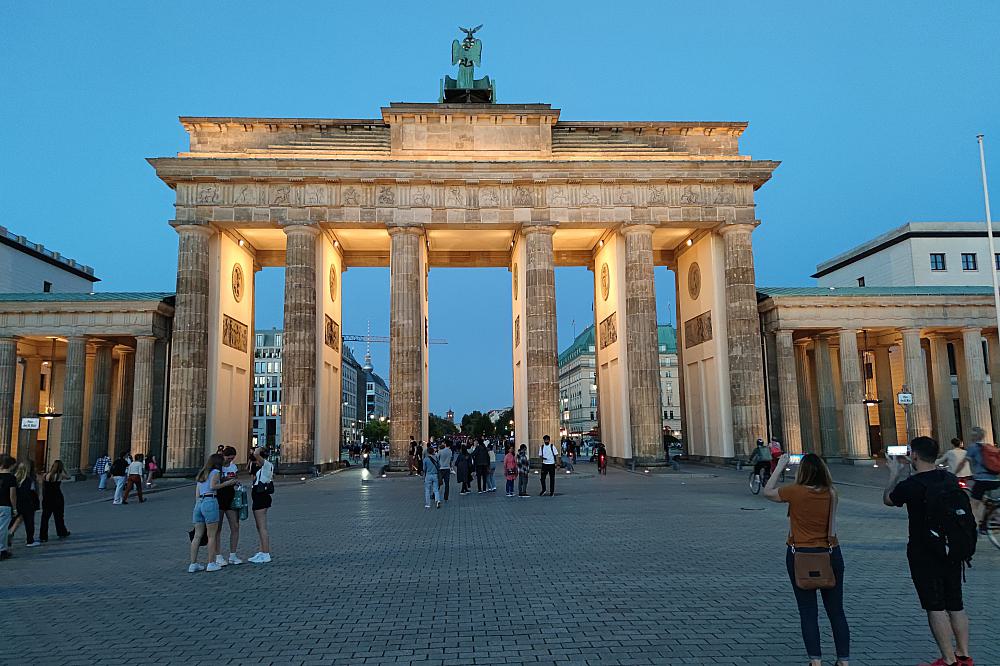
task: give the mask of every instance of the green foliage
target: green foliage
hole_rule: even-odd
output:
[[[513,432],[513,427],[511,424],[514,418],[513,409],[508,409],[501,414],[496,423],[494,433],[499,438],[507,439]]]
[[[433,413],[429,413],[429,433],[431,437],[436,438],[453,435],[459,432],[458,427],[453,423]]]
[[[376,420],[369,420],[365,425],[363,432],[366,442],[379,442],[388,439],[390,430],[390,425],[388,421]]]
[[[488,416],[477,410],[463,416],[461,422],[461,432],[466,435],[473,437],[480,437],[489,438],[494,436],[494,425],[490,420]]]

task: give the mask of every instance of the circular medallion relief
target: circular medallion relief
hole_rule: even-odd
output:
[[[517,300],[518,296],[518,264],[515,262],[513,265],[513,291],[514,299]]]
[[[605,301],[608,299],[610,287],[610,274],[608,264],[604,263],[601,268],[600,275],[600,281],[602,297]]]
[[[243,270],[240,264],[236,263],[233,268],[232,275],[232,290],[233,296],[236,302],[241,302],[244,291],[244,277]]]
[[[699,264],[695,262],[690,265],[687,278],[688,294],[693,301],[699,297],[701,288],[701,273]]]
[[[331,265],[329,273],[329,285],[331,301],[336,302],[337,282],[337,271],[335,265]]]

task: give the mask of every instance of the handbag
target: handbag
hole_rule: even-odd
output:
[[[793,542],[791,546],[791,551],[793,556],[795,584],[799,589],[806,590],[829,589],[836,587],[836,578],[832,564],[832,538],[833,520],[836,503],[836,494],[831,486],[830,491],[830,510],[828,520],[827,538],[828,542],[826,550],[818,552],[805,552],[797,551]]]
[[[199,544],[201,546],[207,546],[208,542],[207,531],[203,531]],[[194,541],[195,529],[188,530],[189,541]]]

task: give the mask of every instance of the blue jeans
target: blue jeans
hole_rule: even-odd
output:
[[[221,519],[220,510],[217,498],[213,496],[198,498],[194,507],[192,517],[192,523],[198,523],[209,524],[218,523]]]
[[[506,479],[506,495],[514,495],[514,489],[515,479]]]
[[[102,473],[98,475],[99,477],[98,490],[105,490],[108,477],[107,473]]]
[[[496,485],[494,479],[494,474],[495,468],[491,466],[488,470],[486,482],[487,482],[487,490],[496,491]]]
[[[837,585],[831,589],[818,590],[821,594],[833,635],[838,660],[849,660],[850,644],[850,632],[843,605],[844,562],[840,547],[833,548],[831,559]],[[794,572],[794,557],[790,546],[786,551],[786,566],[796,600],[800,616],[801,631],[808,658],[812,660],[820,660],[822,656],[818,616],[817,590],[804,590],[796,587]],[[799,552],[822,552],[825,548],[798,548]]]
[[[429,506],[431,503],[431,496],[433,492],[434,501],[440,501],[440,487],[437,475],[425,474],[424,479],[424,488],[425,506]]]

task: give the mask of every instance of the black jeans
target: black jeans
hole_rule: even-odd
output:
[[[48,541],[48,528],[50,517],[54,517],[56,527],[56,531],[59,536],[65,536],[69,534],[64,522],[64,499],[61,493],[53,497],[45,496],[42,503],[42,515],[39,533],[40,541]]]
[[[818,590],[821,594],[826,612],[831,625],[838,660],[848,661],[850,654],[850,632],[843,605],[844,562],[840,547],[834,547],[831,558],[832,566],[836,579],[836,586],[831,589]],[[818,619],[818,605],[816,595],[817,590],[804,590],[796,587],[794,572],[794,557],[790,546],[786,551],[786,566],[796,599],[800,616],[801,631],[807,654],[810,659],[821,659],[822,655]],[[799,548],[803,552],[822,552],[824,548]]]
[[[450,469],[446,468],[440,470],[439,475],[439,482],[443,487],[443,496],[444,500],[448,500],[449,496],[450,482]]]
[[[26,538],[26,543],[29,544],[33,542],[35,537],[35,513],[37,510],[37,504],[33,501],[23,502],[19,499],[17,509],[20,518],[21,518]]]
[[[477,485],[479,492],[485,492],[487,488],[488,465],[476,465],[476,475]]]
[[[518,495],[523,496],[527,495],[528,482],[529,478],[529,473],[519,473],[518,478]]]
[[[550,476],[550,482],[549,495],[554,494],[555,482],[555,464],[543,464],[540,477],[541,483],[542,494],[546,493],[546,476]]]

